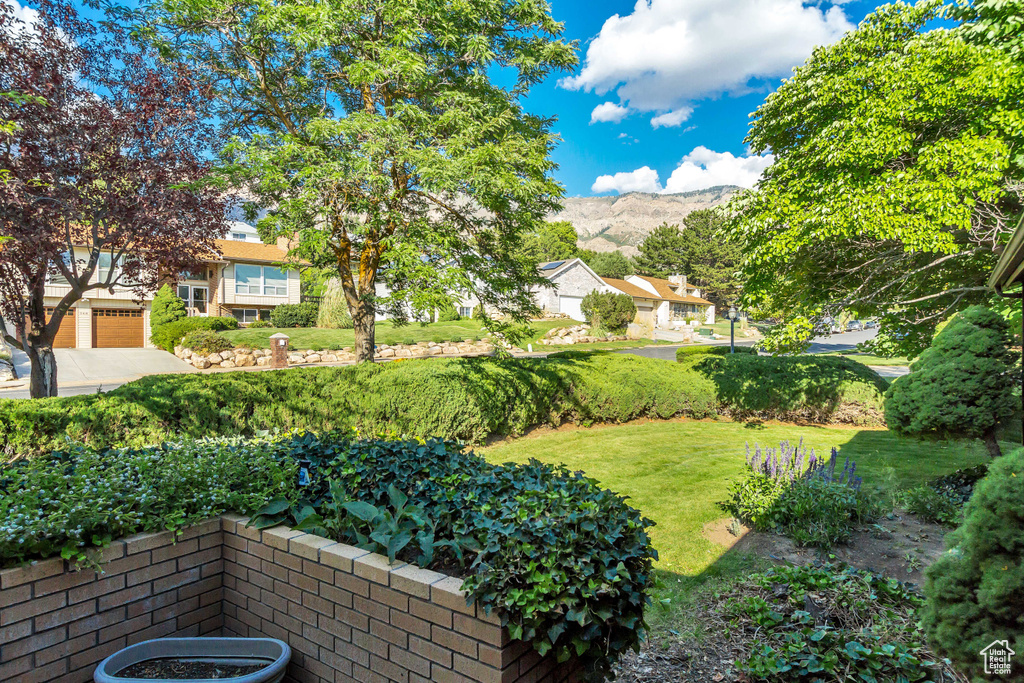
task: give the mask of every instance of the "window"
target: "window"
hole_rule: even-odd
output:
[[[472,307],[459,307],[458,312],[459,316],[463,318],[468,318],[472,316]]]
[[[65,285],[70,283],[58,269],[57,271],[51,274],[48,279],[50,284]],[[70,269],[71,267],[71,256],[69,252],[63,252],[62,257],[65,265]]]
[[[107,282],[109,277],[112,281],[116,281],[117,276],[116,272],[116,268],[112,267],[112,255],[108,252],[102,252],[98,255],[97,270],[98,281],[102,283]]]
[[[262,269],[260,266],[236,264],[235,266],[236,294],[254,294],[259,295],[261,290]]]
[[[268,309],[232,309],[232,314],[240,323],[245,324],[251,323],[257,320],[269,320],[270,310]]]
[[[190,281],[203,281],[207,280],[207,275],[205,271],[194,272],[192,271],[182,271],[179,275],[179,280]]]
[[[264,267],[263,271],[264,277],[264,295],[269,296],[287,296],[287,277],[280,269],[271,267]]]
[[[288,282],[287,275],[280,269],[268,266],[264,267],[255,265],[235,264],[235,288],[236,294],[244,294],[283,297],[288,295]]]
[[[177,296],[185,302],[187,303],[190,299],[190,287],[186,285],[179,285],[177,288]]]
[[[231,240],[238,241],[246,241],[247,237],[245,233],[239,232],[231,232]]]

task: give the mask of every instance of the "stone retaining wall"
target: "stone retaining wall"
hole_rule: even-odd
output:
[[[302,683],[379,682],[418,683],[425,681],[517,683],[558,683],[575,680],[575,666],[540,657],[527,643],[512,642],[498,620],[467,604],[460,580],[400,562],[389,566],[385,557],[282,527],[261,531],[246,527],[244,517],[226,515],[186,529],[175,543],[170,532],[138,535],[116,542],[96,555],[104,571],[69,571],[64,560],[51,559],[0,572],[0,681],[87,683],[100,660],[134,642],[166,636],[270,636],[289,642],[294,654],[286,680]]]

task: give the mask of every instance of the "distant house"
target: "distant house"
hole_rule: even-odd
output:
[[[637,309],[637,323],[654,328],[667,328],[679,326],[690,320],[696,320],[705,324],[713,324],[715,319],[715,304],[701,297],[700,289],[688,284],[686,275],[674,275],[666,279],[635,275],[631,275],[622,280],[605,278],[604,282],[617,291],[632,296]]]
[[[262,244],[252,225],[231,221],[227,239],[214,240],[216,250],[195,272],[183,273],[170,281],[193,316],[233,316],[243,324],[269,318],[270,311],[279,304],[300,302],[300,280],[298,271],[281,268],[287,259],[287,250],[276,245]],[[73,348],[117,348],[150,346],[150,312],[154,292],[147,292],[140,303],[131,289],[115,287],[113,292],[100,289],[90,291],[86,297],[76,303],[64,318],[54,341],[54,347]],[[69,286],[58,277],[46,284],[44,303],[48,306],[47,315],[69,291]],[[95,278],[105,280],[110,268],[117,268],[108,254],[101,254]],[[77,257],[87,258],[84,248]]]
[[[609,285],[579,258],[541,263],[538,267],[540,274],[552,283],[553,287],[534,287],[533,292],[538,306],[546,313],[563,313],[575,320],[584,321],[581,305],[584,296],[593,291],[606,292],[611,291]]]

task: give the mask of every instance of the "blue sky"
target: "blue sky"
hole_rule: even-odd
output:
[[[554,17],[565,24],[566,37],[580,41],[580,66],[574,74],[553,76],[530,92],[526,105],[530,111],[559,118],[555,130],[564,138],[553,156],[560,167],[556,174],[570,196],[614,193],[625,191],[683,191],[725,183],[751,185],[770,159],[749,157],[744,142],[750,114],[781,81],[810,55],[813,46],[833,42],[875,8],[875,2],[812,3],[790,0],[642,0],[637,4],[624,0],[551,0]]]

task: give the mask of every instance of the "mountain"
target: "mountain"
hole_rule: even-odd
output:
[[[734,186],[718,186],[696,191],[672,194],[628,193],[616,196],[598,197],[570,197],[563,200],[563,210],[547,217],[552,221],[568,221],[577,229],[580,247],[597,251],[612,251],[618,249],[630,256],[637,254],[636,246],[655,228],[662,223],[681,224],[684,217],[694,210],[715,206],[726,202],[730,196],[741,188]]]

